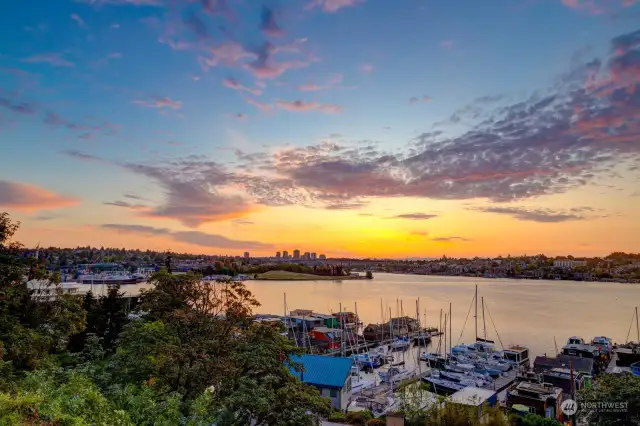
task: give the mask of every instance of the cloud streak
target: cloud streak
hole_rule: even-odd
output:
[[[80,203],[78,199],[57,194],[48,190],[32,185],[23,183],[4,180],[0,180],[0,206],[6,208],[10,208],[18,210],[33,211],[52,209],[74,206]]]
[[[285,110],[294,112],[307,111],[318,111],[327,114],[334,114],[338,113],[342,111],[342,107],[334,104],[321,104],[315,101],[311,102],[306,102],[301,100],[293,101],[282,101],[280,100],[276,102],[276,106],[280,108]]]
[[[182,102],[173,100],[168,97],[158,97],[147,100],[133,100],[132,103],[143,107],[150,108],[167,108],[177,110],[182,107]]]
[[[326,13],[334,13],[338,11],[343,8],[355,6],[359,4],[363,3],[367,0],[314,0],[309,7],[312,8],[319,7]]]
[[[396,215],[389,218],[392,219],[397,219],[418,220],[426,220],[438,217],[439,216],[434,214],[416,213],[406,213],[408,214],[404,214]]]
[[[255,249],[257,250],[274,248],[271,244],[254,241],[234,240],[221,235],[207,233],[196,231],[175,231],[165,228],[158,228],[149,226],[141,225],[111,224],[104,224],[99,227],[107,230],[125,233],[152,236],[166,236],[177,242],[184,243],[201,247],[224,249],[247,250]]]
[[[41,54],[35,55],[28,57],[22,59],[23,62],[39,64],[39,63],[43,63],[48,64],[55,67],[75,67],[74,63],[63,58],[60,53],[45,53]]]
[[[586,207],[572,209],[565,211],[555,211],[550,209],[540,208],[514,207],[488,206],[490,207],[479,207],[471,210],[510,216],[517,220],[524,221],[528,221],[544,223],[558,223],[572,221],[587,220],[591,218],[584,213],[594,210]]]

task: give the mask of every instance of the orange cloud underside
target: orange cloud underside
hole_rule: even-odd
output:
[[[0,181],[0,207],[26,211],[35,211],[49,209],[53,209],[77,205],[80,201],[75,198],[64,196],[34,185],[16,182],[4,181]]]

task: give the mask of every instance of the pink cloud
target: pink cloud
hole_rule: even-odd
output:
[[[409,99],[409,103],[413,105],[419,103],[421,100],[423,104],[424,103],[428,102],[432,99],[429,96],[425,95],[421,96],[423,97],[412,97]]]
[[[239,91],[245,91],[252,94],[256,96],[262,95],[262,91],[259,89],[254,89],[246,87],[241,84],[235,79],[231,77],[229,77],[223,81],[223,85],[226,87]]]
[[[43,54],[35,55],[22,59],[23,62],[34,63],[46,63],[58,67],[74,67],[75,65],[74,63],[63,59],[60,53],[45,53]]]
[[[374,67],[373,65],[369,63],[366,63],[362,65],[361,68],[362,71],[368,73],[372,71],[373,71]]]
[[[314,101],[312,102],[306,102],[300,100],[296,101],[277,101],[276,104],[279,108],[284,109],[290,111],[309,111],[316,110],[328,114],[333,114],[338,113],[342,111],[342,107],[334,104],[321,104]]]
[[[440,44],[442,47],[449,48],[453,47],[454,43],[454,41],[450,40],[444,40],[443,42],[442,40]]]
[[[328,89],[337,84],[341,83],[343,78],[342,74],[336,74],[330,79],[328,83],[324,85],[320,85],[313,83],[308,83],[298,86],[298,90],[303,91],[319,91]]]
[[[315,61],[313,58],[308,60],[295,60],[279,62],[273,60],[261,61],[257,61],[246,65],[246,67],[253,73],[256,78],[263,79],[273,79],[279,77],[287,71],[293,69],[305,68]]]
[[[0,206],[20,210],[33,211],[58,208],[72,206],[78,204],[79,200],[69,197],[63,196],[39,187],[24,183],[0,180]]]
[[[208,57],[200,57],[200,63],[204,70],[221,64],[230,66],[235,65],[242,60],[247,58],[254,59],[258,58],[256,54],[248,51],[238,42],[233,41],[231,42],[226,42],[210,49],[209,52],[212,55]]]
[[[345,7],[354,6],[360,3],[363,3],[367,0],[314,0],[309,6],[309,8],[321,7],[324,12],[329,13],[334,13],[341,9]]]
[[[245,98],[247,102],[248,103],[263,111],[269,111],[271,108],[271,106],[263,103],[251,98]]]
[[[599,15],[605,12],[604,10],[598,6],[594,0],[561,0],[563,5],[570,8],[584,11],[592,15]]]
[[[160,98],[155,98],[151,100],[135,100],[131,102],[144,107],[153,108],[170,108],[176,110],[182,108],[182,102],[173,100],[168,97],[164,97]]]
[[[72,20],[76,21],[79,27],[84,29],[88,28],[87,27],[83,19],[78,15],[74,13],[75,14],[71,14],[70,17]]]

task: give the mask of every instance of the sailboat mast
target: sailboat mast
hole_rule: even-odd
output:
[[[478,333],[478,303],[477,305],[478,297],[478,287],[476,284],[475,289],[475,294],[474,298],[475,304],[475,316],[474,314],[475,322],[475,332],[474,341],[478,340],[477,339]],[[485,338],[486,340],[486,335]]]
[[[482,296],[482,314],[483,322],[484,338],[485,342],[487,340],[486,327],[486,322],[484,310],[484,299]]]
[[[452,350],[452,335],[453,337],[452,330],[452,304],[450,301],[449,320],[449,329],[450,333],[449,342],[449,354],[451,354]]]
[[[636,319],[637,339],[638,343],[640,343],[640,329],[638,315],[638,308],[636,305],[635,309]]]
[[[444,316],[444,345],[442,349],[442,352],[445,357],[445,361],[446,360],[447,344],[447,318],[448,314],[445,313]]]
[[[442,322],[443,316],[443,311],[441,307],[440,312],[439,325],[438,332],[442,334],[439,336],[442,336],[443,330],[442,326],[443,326]],[[442,344],[442,337],[439,337],[438,346],[438,353],[439,355],[440,351]]]
[[[420,344],[420,335],[419,333],[418,336],[418,352],[417,350],[418,357],[417,361],[419,374],[419,380],[422,380],[422,376],[421,363],[419,357],[421,345]],[[420,334],[421,327],[420,324],[420,318],[419,301],[419,297],[416,301],[416,319],[418,323],[418,328]],[[421,386],[418,388],[421,389]]]

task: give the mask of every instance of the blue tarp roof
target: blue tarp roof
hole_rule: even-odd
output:
[[[290,369],[291,373],[300,379],[305,383],[327,388],[342,388],[347,378],[350,374],[353,361],[351,358],[336,357],[316,355],[304,355],[300,356],[291,356],[292,362],[302,364],[304,372],[295,371],[292,366]]]

